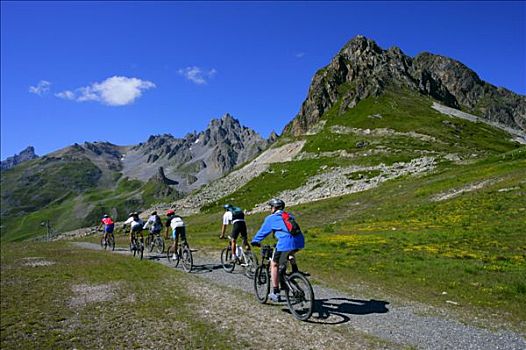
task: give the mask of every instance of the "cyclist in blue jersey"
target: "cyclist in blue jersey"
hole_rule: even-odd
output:
[[[273,233],[275,237],[278,241],[271,262],[271,278],[273,290],[268,297],[273,301],[280,301],[279,277],[286,272],[288,256],[292,256],[300,249],[304,249],[304,235],[300,232],[294,236],[288,229],[282,216],[285,205],[284,201],[275,197],[268,202],[272,213],[266,217],[261,227],[252,240],[251,244],[255,246],[260,246],[260,242],[270,234]],[[295,218],[289,214],[293,219]]]

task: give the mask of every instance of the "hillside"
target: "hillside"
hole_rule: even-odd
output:
[[[247,220],[251,237],[256,232],[268,209],[265,203],[275,195],[285,200],[290,211],[296,214],[306,235],[307,245],[301,261],[325,283],[338,286],[360,282],[374,289],[388,290],[427,303],[443,304],[445,296],[482,319],[489,312],[497,318],[515,322],[520,325],[526,316],[518,306],[526,303],[526,240],[523,234],[526,230],[526,180],[526,135],[521,123],[524,97],[510,93],[509,98],[520,103],[505,110],[514,110],[512,119],[489,117],[472,110],[439,97],[394,80],[375,93],[356,99],[355,104],[349,102],[349,96],[355,96],[361,83],[322,84],[331,100],[316,100],[318,71],[298,117],[286,127],[282,137],[270,148],[253,161],[182,199],[155,207],[161,209],[171,207],[188,216],[194,244],[217,249],[219,245],[211,240],[217,236],[223,203],[232,203],[246,209],[250,214]],[[311,101],[324,101],[328,104],[317,112],[306,113]],[[356,74],[352,77],[357,81],[375,81]],[[443,84],[443,96],[454,96]],[[496,104],[507,105],[505,98]],[[368,78],[371,72],[360,70]]]
[[[27,160],[1,172],[1,195],[2,239],[20,239],[44,234],[39,223],[50,219],[55,230],[64,231],[96,224],[103,213],[110,213],[116,220],[123,220],[130,211],[143,210],[157,202],[173,200],[225,174],[235,167],[261,152],[269,143],[252,130],[240,124],[238,120],[227,114],[221,118],[212,120],[206,130],[189,134],[180,140],[168,134],[152,136],[144,143],[133,146],[119,146],[106,142],[87,142],[70,146],[35,159]]]

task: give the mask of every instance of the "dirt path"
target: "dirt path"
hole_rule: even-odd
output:
[[[254,299],[252,282],[240,270],[230,274],[223,271],[219,263],[219,252],[216,257],[199,252],[194,252],[194,268],[191,274],[189,289],[197,299],[202,301],[198,311],[201,316],[221,328],[240,329],[236,336],[244,340],[248,340],[265,348],[295,348],[308,349],[403,348],[408,346],[423,349],[526,349],[526,340],[519,334],[508,331],[491,331],[466,325],[451,319],[446,312],[430,306],[413,303],[409,304],[397,301],[377,300],[360,296],[352,296],[318,285],[313,286],[316,299],[315,311],[309,322],[297,322],[288,312],[286,303],[261,305]],[[150,254],[144,258],[170,266],[164,255]],[[85,243],[73,243],[84,248],[101,249],[97,244]],[[129,256],[128,250],[120,248],[115,251]],[[280,325],[270,331],[268,324]],[[230,308],[224,306],[231,304]]]

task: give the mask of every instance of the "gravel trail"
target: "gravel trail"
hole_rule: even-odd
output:
[[[245,331],[235,335],[242,339],[249,340],[254,344],[259,344],[265,348],[276,348],[269,343],[269,339],[280,339],[280,348],[325,349],[401,348],[410,347],[421,349],[499,349],[522,350],[526,349],[526,339],[518,333],[504,330],[493,331],[463,324],[454,320],[445,311],[423,304],[373,299],[355,295],[351,296],[335,290],[318,285],[313,285],[316,301],[315,310],[309,322],[297,322],[288,311],[286,303],[260,305],[253,295],[253,285],[251,280],[244,276],[239,266],[231,273],[225,273],[220,264],[219,251],[216,256],[195,250],[194,255],[194,267],[190,275],[197,277],[188,279],[193,293],[202,303],[198,311],[200,315],[218,326],[227,328],[235,327],[241,320]],[[170,266],[165,255],[145,254],[145,258]],[[90,249],[101,249],[98,244],[74,242],[78,246]],[[278,322],[283,327],[274,327],[271,337],[266,326],[270,322]],[[115,253],[131,255],[126,249],[118,248]],[[229,302],[233,306],[225,308]],[[226,312],[232,317],[224,317]]]

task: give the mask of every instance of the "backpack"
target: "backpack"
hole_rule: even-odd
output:
[[[161,230],[162,228],[162,223],[161,218],[157,215],[155,215],[155,217],[154,222],[152,226],[152,230]]]
[[[240,219],[244,219],[244,213],[242,209],[238,207],[231,207],[233,208],[229,209],[232,213],[232,220]]]
[[[281,216],[289,232],[292,236],[296,236],[300,234],[302,234],[302,232],[299,225],[292,216],[290,216],[288,212],[282,211]]]

